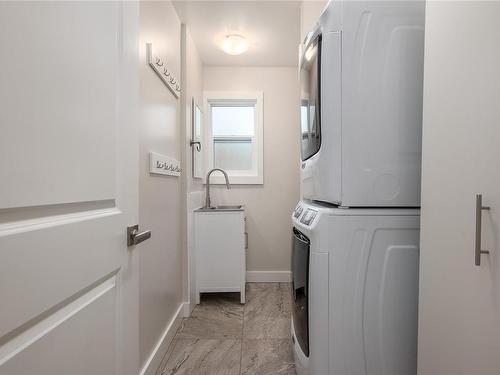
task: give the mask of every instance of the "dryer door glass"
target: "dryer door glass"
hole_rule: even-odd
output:
[[[309,260],[310,244],[309,239],[293,227],[292,272],[292,288],[293,308],[292,312],[295,335],[302,351],[307,358],[309,355],[309,336],[308,313],[308,293],[309,271]]]
[[[309,44],[304,53],[300,69],[301,101],[300,106],[301,140],[302,160],[308,159],[319,151],[321,144],[320,97],[320,70],[321,48],[321,34],[314,41]]]

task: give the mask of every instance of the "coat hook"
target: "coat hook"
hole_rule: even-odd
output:
[[[147,51],[148,55],[147,57],[148,63],[167,87],[168,87],[173,95],[178,99],[181,91],[180,83],[177,80],[173,73],[169,71],[165,61],[158,55],[153,55],[152,50],[151,44],[147,44]]]

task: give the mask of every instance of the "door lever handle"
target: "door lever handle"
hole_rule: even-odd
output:
[[[482,194],[477,194],[476,197],[476,221],[475,244],[475,265],[480,267],[481,263],[481,254],[489,254],[488,250],[481,250],[482,226],[482,210],[490,210],[490,207],[482,205]]]
[[[138,224],[133,226],[127,227],[127,246],[131,246],[136,245],[150,238],[151,236],[151,231],[149,230],[141,232],[139,232],[139,228]]]

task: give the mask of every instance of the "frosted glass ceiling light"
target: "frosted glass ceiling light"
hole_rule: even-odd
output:
[[[222,50],[227,53],[231,55],[238,55],[243,53],[248,50],[248,43],[245,37],[237,34],[228,34],[224,39],[222,45]]]

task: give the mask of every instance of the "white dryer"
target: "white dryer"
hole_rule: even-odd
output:
[[[419,210],[406,208],[395,209],[345,209],[300,201],[293,215],[293,305],[292,326],[293,350],[298,375],[415,375],[417,370],[417,318],[419,250]]]
[[[301,136],[302,154],[301,175],[304,198],[353,207],[420,207],[421,142],[424,42],[424,1],[330,1],[320,18],[316,27],[308,36],[301,47],[300,70],[301,92]]]

